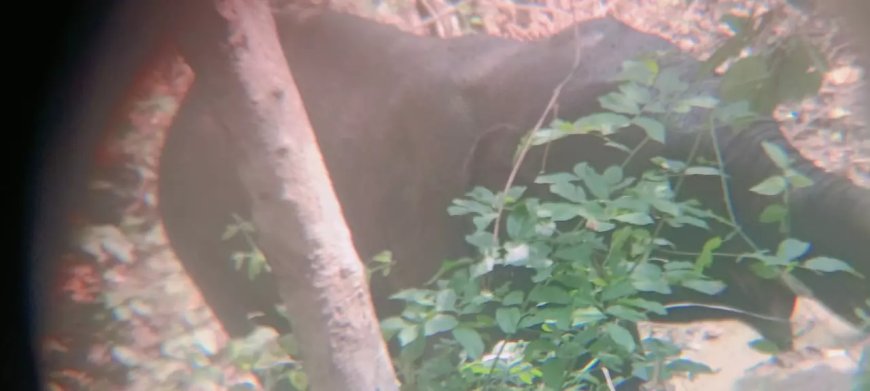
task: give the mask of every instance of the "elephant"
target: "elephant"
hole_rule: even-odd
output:
[[[571,67],[571,59],[565,56],[540,75],[545,79],[524,85],[526,97],[505,95],[484,85],[500,83],[497,69],[509,61],[534,62],[521,55],[526,44],[492,37],[470,36],[449,40],[413,36],[391,27],[346,14],[328,11],[300,23],[291,16],[275,16],[284,48],[356,246],[363,260],[389,248],[399,262],[390,279],[373,281],[371,285],[380,312],[390,313],[387,295],[430,277],[442,259],[461,256],[467,251],[462,235],[463,223],[444,213],[452,198],[462,194],[470,180],[471,172],[465,167],[472,150],[490,125],[503,121],[523,125],[542,110],[548,93]],[[159,207],[170,243],[230,335],[243,335],[252,329],[245,314],[252,310],[270,314],[277,297],[268,275],[252,284],[244,274],[236,271],[229,260],[229,249],[236,245],[220,240],[226,225],[232,222],[231,213],[245,214],[250,203],[233,171],[232,155],[193,85],[168,133],[159,169]],[[624,53],[611,53],[618,34],[627,32],[624,25],[602,22],[585,26],[586,33],[608,41],[594,50],[610,59],[590,65],[583,80],[572,84],[574,102],[567,102],[566,107],[589,107],[595,100],[595,91],[577,93],[582,90],[604,91],[605,85],[596,81],[602,71],[613,70],[631,53],[667,47],[666,40],[641,34],[635,43],[623,46]],[[573,36],[563,36],[553,43],[558,47],[572,44]],[[268,324],[282,323],[273,313],[264,320]],[[226,292],[227,286],[255,288]],[[544,55],[546,46],[535,50]],[[504,106],[522,110],[501,110]]]
[[[476,185],[500,189],[508,175],[517,143],[541,116],[555,87],[571,73],[557,101],[558,118],[575,119],[600,109],[597,97],[615,87],[612,81],[623,62],[638,55],[660,51],[678,52],[675,46],[662,37],[644,33],[610,17],[586,21],[542,41],[524,42],[482,35],[443,39],[413,35],[360,17],[329,10],[303,16],[278,12],[275,16],[283,50],[302,97],[360,258],[369,259],[383,250],[391,250],[398,263],[389,277],[374,276],[370,286],[379,315],[396,313],[400,308],[388,296],[400,289],[425,282],[444,260],[470,255],[464,239],[465,222],[445,213],[452,199]],[[258,322],[286,332],[288,323],[273,310],[279,301],[274,281],[265,273],[253,281],[233,266],[229,256],[240,244],[221,238],[234,213],[247,218],[251,202],[239,180],[231,146],[221,137],[221,128],[194,82],[167,136],[159,168],[159,208],[170,244],[230,336],[245,336]],[[790,204],[795,237],[813,243],[813,251],[848,260],[860,273],[870,276],[870,191],[817,168],[786,142],[774,121],[761,121],[741,133],[723,129],[716,132],[727,170],[736,217],[749,233],[769,248],[776,246],[774,229],[756,222],[764,201],[746,189],[777,171],[761,150],[760,141],[765,140],[781,145],[797,162],[793,166],[814,180],[814,185],[794,191]],[[729,284],[720,296],[693,298],[787,320],[791,313],[796,295],[784,285],[755,277],[744,265],[718,261],[712,273]],[[824,277],[807,273],[800,275],[820,299],[839,314],[857,323],[852,308],[870,296],[869,284],[844,273]],[[583,160],[600,167],[619,163],[621,158],[597,139],[579,136],[553,146],[548,152],[557,168]],[[789,344],[792,332],[788,323],[704,310],[686,312],[685,320],[715,317],[737,317],[749,322],[765,336]],[[643,148],[637,161],[653,156],[685,156],[693,134],[676,132],[665,144]],[[721,198],[717,178],[694,178],[686,184],[688,195]],[[518,183],[531,183],[543,150],[534,149],[519,173]],[[700,248],[688,234],[682,242]],[[266,314],[258,319],[249,319],[250,311]],[[637,133],[627,132],[627,140],[636,139]],[[575,69],[575,49],[581,58]],[[698,63],[684,56],[681,61]]]

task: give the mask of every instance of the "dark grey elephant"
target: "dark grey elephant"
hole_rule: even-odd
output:
[[[276,18],[289,64],[302,96],[359,254],[365,259],[390,248],[399,264],[389,278],[375,278],[370,285],[381,316],[397,310],[387,295],[430,278],[443,259],[467,255],[463,221],[446,215],[450,201],[477,184],[500,189],[506,179],[517,142],[536,123],[556,86],[572,69],[576,49],[582,60],[558,100],[558,116],[570,120],[598,110],[597,96],[613,88],[612,79],[624,61],[646,52],[676,49],[663,38],[639,32],[613,19],[591,20],[573,28],[544,41],[524,43],[482,35],[445,40],[416,36],[354,16],[326,11],[303,19],[279,14]],[[248,216],[250,201],[238,180],[233,158],[195,85],[170,131],[160,164],[160,208],[170,243],[227,331],[236,337],[252,330],[246,314],[251,311],[266,312],[265,321],[282,329],[287,325],[271,311],[279,297],[267,275],[254,282],[235,269],[228,255],[238,244],[220,240],[232,213]],[[817,183],[794,193],[791,204],[796,237],[814,243],[814,251],[849,260],[862,273],[870,276],[870,192],[816,168],[784,141],[775,123],[767,122],[739,134],[723,129],[718,133],[733,190],[732,194],[738,219],[765,247],[775,247],[774,232],[756,222],[763,201],[744,190],[776,171],[758,146],[761,139],[777,142],[798,159],[797,167]],[[795,297],[784,285],[754,277],[743,265],[723,261],[713,272],[730,286],[722,295],[693,299],[721,303],[752,312],[788,319]],[[851,307],[870,295],[869,284],[844,274],[829,276],[803,275],[818,297],[844,317],[851,315]],[[551,155],[556,167],[585,159],[601,167],[618,163],[622,158],[597,139],[578,137],[552,145]],[[659,155],[685,156],[688,134],[676,134],[663,146],[651,146],[641,152],[641,157]],[[789,341],[791,331],[787,323],[745,318],[769,338]],[[722,198],[717,184],[702,178],[687,184],[689,195]],[[695,311],[674,318],[737,316],[731,312]],[[521,172],[520,181],[528,182],[538,170],[531,162]],[[692,243],[690,233],[682,241],[697,248],[704,243]]]

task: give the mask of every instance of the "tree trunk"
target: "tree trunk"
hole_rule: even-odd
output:
[[[284,57],[267,0],[184,1],[179,25],[181,51],[196,73],[197,81],[210,98],[211,107],[241,159],[240,174],[253,199],[253,221],[259,236],[259,245],[266,255],[279,283],[280,294],[290,313],[295,336],[299,342],[306,372],[313,390],[397,390],[398,384],[374,313],[363,266],[355,250],[301,99]]]

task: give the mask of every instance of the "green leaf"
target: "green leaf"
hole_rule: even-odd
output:
[[[709,229],[709,226],[706,221],[700,219],[692,216],[679,215],[681,216],[677,216],[670,220],[671,223],[676,224],[676,226],[681,226],[684,224],[692,225],[693,226],[704,229]]]
[[[590,168],[588,162],[580,162],[571,169],[578,179],[583,180],[585,179],[589,172],[595,172],[594,169]]]
[[[534,232],[534,227],[530,224],[534,223],[525,215],[517,213],[512,213],[507,216],[506,226],[507,234],[510,239],[515,240],[526,238],[530,233]]]
[[[685,173],[687,175],[711,175],[716,176],[721,175],[721,171],[716,167],[696,166],[686,168]]]
[[[786,190],[787,186],[785,179],[781,176],[773,176],[766,179],[760,183],[751,188],[750,190],[756,193],[764,195],[772,196],[777,195],[781,193]]]
[[[455,304],[457,300],[456,292],[452,289],[442,289],[436,294],[435,303],[435,310],[441,312],[451,311],[455,311]]]
[[[616,216],[612,219],[622,222],[635,225],[648,225],[654,222],[652,218],[648,214],[635,212],[636,213],[629,213]]]
[[[589,245],[585,243],[584,244],[564,247],[560,247],[553,256],[558,259],[574,262],[586,262],[592,256],[593,248]]]
[[[847,272],[860,277],[864,277],[856,271],[847,263],[838,259],[826,257],[814,257],[804,262],[802,266],[807,269],[823,272],[835,272],[840,271]]]
[[[640,113],[640,109],[637,103],[620,93],[616,92],[611,92],[599,98],[599,102],[602,108],[609,110],[613,112],[632,115],[636,115]]]
[[[514,290],[505,296],[502,301],[502,304],[506,306],[517,305],[522,304],[524,294],[523,291],[518,290]]]
[[[561,120],[563,119],[556,118],[551,122],[550,127],[561,131],[568,132],[572,132],[574,129],[573,123],[569,121]]]
[[[779,167],[783,169],[788,168],[792,161],[781,147],[773,143],[764,140],[761,144],[767,156]]]
[[[603,290],[601,294],[601,301],[608,301],[623,297],[632,295],[636,292],[633,286],[634,285],[627,281],[620,281],[620,282],[608,284]]]
[[[659,211],[667,214],[671,216],[676,216],[680,215],[680,207],[675,203],[668,200],[663,199],[659,198],[654,198],[651,203],[654,208]]]
[[[372,262],[377,264],[388,265],[393,263],[393,255],[391,251],[387,250],[380,252],[372,257]]]
[[[620,303],[638,308],[661,315],[667,315],[667,310],[661,303],[654,301],[644,299],[640,298],[630,298],[626,299],[620,300]]]
[[[520,310],[516,307],[501,307],[496,310],[496,321],[500,329],[506,334],[511,335],[515,333],[517,329],[517,326],[521,318]]]
[[[636,83],[630,82],[619,85],[620,92],[628,99],[639,104],[645,104],[650,101],[651,97],[650,91],[647,87],[641,86]]]
[[[254,281],[261,272],[266,264],[264,259],[261,261],[253,257],[248,263],[247,273],[248,279]]]
[[[664,125],[660,122],[650,117],[640,116],[641,117],[634,118],[632,122],[637,125],[644,129],[645,132],[648,137],[653,140],[663,144],[665,143],[665,133],[666,133]]]
[[[696,96],[680,100],[674,104],[673,109],[674,112],[683,114],[688,113],[695,107],[710,109],[715,108],[719,101],[715,98],[710,96]]]
[[[605,312],[617,318],[634,322],[644,321],[648,319],[644,314],[636,310],[620,305],[615,305],[607,308]]]
[[[560,358],[553,357],[542,364],[540,369],[542,378],[548,390],[549,389],[556,390],[563,389],[563,384],[565,379],[568,361]]]
[[[562,221],[569,221],[579,216],[581,209],[576,204],[564,203],[545,203],[540,205],[538,212],[538,217],[548,217],[557,222]],[[489,234],[490,238],[493,235]]]
[[[540,175],[535,179],[535,183],[544,184],[549,184],[568,183],[579,180],[579,178],[571,173],[560,172],[558,173],[548,174],[544,175]]]
[[[805,254],[810,248],[810,244],[793,238],[787,238],[779,244],[777,252],[777,257],[787,261],[795,260]]]
[[[645,262],[640,264],[636,266],[631,274],[632,279],[640,280],[662,281],[662,268],[658,265],[649,262]]]
[[[780,204],[771,204],[766,207],[762,212],[759,217],[759,221],[762,223],[773,223],[782,221],[784,219],[788,212],[784,205]]]
[[[567,330],[571,325],[572,315],[570,309],[565,307],[545,307],[536,310],[532,315],[523,317],[520,323],[520,328],[528,328],[528,327],[546,322],[549,327],[555,326],[561,330]]]
[[[623,171],[621,167],[617,166],[611,166],[606,169],[602,175],[605,182],[609,185],[615,185],[622,181],[623,177]]]
[[[637,198],[631,197],[622,197],[610,202],[608,206],[610,210],[618,210],[622,211],[621,214],[625,214],[634,211],[647,212],[649,204],[643,200]]]
[[[495,199],[495,194],[489,189],[485,187],[479,186],[475,186],[472,190],[467,193],[468,197],[481,203],[486,204],[492,204]]]
[[[567,291],[559,287],[550,285],[536,285],[529,294],[528,300],[538,303],[571,304],[571,297]]]
[[[717,236],[710,239],[705,243],[703,247],[701,252],[697,258],[695,264],[695,270],[700,272],[707,268],[713,264],[713,251],[717,249],[721,246],[722,242],[721,238]]]
[[[400,346],[406,346],[414,341],[418,338],[420,334],[418,325],[407,325],[406,327],[402,328],[398,335]]]
[[[587,166],[585,175],[583,176],[584,182],[591,193],[595,197],[602,200],[605,200],[609,198],[611,190],[602,176],[597,174],[593,168]]]
[[[226,227],[221,237],[221,240],[227,240],[235,236],[240,231],[239,226],[235,224],[231,224]]]
[[[425,336],[430,336],[442,332],[451,330],[458,325],[458,321],[454,316],[446,314],[437,314],[426,322],[424,326],[424,332]]]
[[[633,60],[622,62],[622,70],[616,79],[622,81],[633,81],[647,86],[652,85],[659,72],[659,66],[654,60],[641,60],[639,61]]]
[[[606,319],[606,315],[605,315],[595,307],[584,307],[573,310],[571,314],[571,319],[572,323],[575,327],[589,323],[596,322]]]
[[[488,214],[484,216],[476,216],[472,218],[472,221],[476,231],[484,231],[490,226],[497,216],[493,212],[492,214]]]
[[[763,262],[757,262],[759,263],[754,263],[750,266],[750,270],[755,274],[760,277],[764,279],[772,279],[777,278],[780,274],[779,270],[773,265],[768,264]]]
[[[521,198],[527,188],[526,186],[513,186],[508,189],[504,196],[507,203],[515,202]]]
[[[555,183],[550,186],[550,191],[554,194],[558,195],[570,201],[577,203],[581,203],[586,201],[586,196],[585,192],[582,187],[570,183],[564,182],[558,182],[560,183]]]
[[[636,347],[634,339],[629,331],[623,327],[614,323],[608,323],[605,327],[606,331],[612,340],[629,352],[633,352]]]
[[[669,240],[664,238],[654,238],[652,243],[659,247],[665,248],[669,248],[673,249],[676,248],[675,244]]]
[[[448,214],[452,216],[459,216],[469,214],[485,214],[491,212],[492,208],[479,202],[463,199],[454,199],[452,204],[448,208]]]
[[[400,317],[391,317],[381,321],[380,324],[382,330],[388,330],[392,331],[395,330],[399,330],[407,326],[409,324],[405,320]]]
[[[633,280],[633,287],[639,291],[646,292],[654,292],[662,294],[670,294],[671,292],[670,286],[668,284],[665,280],[641,280]]]
[[[458,327],[452,330],[452,335],[463,348],[470,358],[477,359],[483,354],[484,348],[483,340],[478,332],[474,329],[463,327]]]
[[[407,302],[411,302],[427,306],[434,305],[433,295],[434,296],[433,291],[424,289],[405,289],[390,296],[391,299],[399,300]]]
[[[593,131],[597,131],[604,135],[611,135],[617,130],[627,127],[631,124],[631,122],[628,117],[622,115],[609,112],[602,113],[596,113],[581,118],[574,123],[578,133],[583,134]]]
[[[427,344],[425,338],[418,338],[406,345],[402,346],[399,359],[402,362],[412,362],[422,357],[425,352]]]
[[[715,295],[723,291],[726,287],[726,285],[720,281],[712,280],[691,280],[682,282],[682,285],[687,288],[709,295]]]
[[[469,244],[473,245],[479,249],[486,249],[491,248],[496,246],[495,238],[493,237],[492,233],[486,232],[477,232],[464,237]]]
[[[670,93],[686,91],[689,85],[681,80],[679,71],[673,68],[665,68],[655,81],[654,87],[659,90],[663,94],[670,94]]]
[[[486,274],[490,272],[494,269],[495,265],[495,258],[488,256],[470,266],[469,270],[472,277],[476,278]]]
[[[789,184],[795,188],[802,188],[810,186],[815,182],[810,178],[805,175],[800,173],[793,170],[789,170],[786,174],[786,178]]]
[[[532,133],[529,137],[529,143],[533,146],[537,146],[547,144],[558,140],[568,136],[576,132],[572,129],[571,133],[560,129],[547,128],[543,127]],[[525,140],[525,137],[520,141]]]

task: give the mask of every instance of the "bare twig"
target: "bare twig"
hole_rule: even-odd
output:
[[[602,366],[601,369],[605,377],[606,382],[609,390],[611,391],[615,391],[615,387],[613,383],[608,369],[604,366]]]
[[[573,77],[580,64],[580,50],[579,45],[575,45],[575,54],[572,66],[565,78],[555,87],[548,103],[535,125],[527,134],[525,138],[519,154],[502,192],[507,193],[514,182],[518,173],[520,167],[532,145],[532,135],[539,131],[548,115],[555,107],[562,90]],[[504,201],[499,206],[493,229],[493,237],[496,242],[498,241],[498,233],[501,219],[504,208]],[[575,42],[579,42],[579,29],[575,26],[573,30],[574,34]]]

